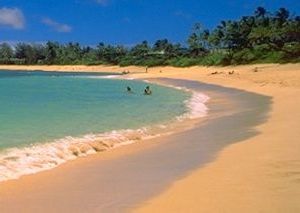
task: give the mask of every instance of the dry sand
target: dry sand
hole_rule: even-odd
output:
[[[236,88],[272,97],[272,107],[267,121],[255,128],[260,134],[229,146],[223,149],[215,160],[204,167],[195,170],[188,175],[175,182],[167,189],[159,195],[154,197],[143,203],[135,211],[140,212],[300,212],[300,100],[300,64],[294,64],[280,65],[275,64],[253,65],[219,68],[215,67],[203,67],[179,68],[165,67],[149,68],[148,73],[144,73],[146,68],[136,67],[128,67],[124,68],[100,66],[52,66],[48,67],[40,66],[28,67],[0,66],[0,69],[15,69],[81,71],[119,71],[128,70],[132,73],[137,72],[128,76],[138,78],[150,78],[163,77],[192,80],[206,82],[224,86]],[[233,70],[233,74],[227,74]]]

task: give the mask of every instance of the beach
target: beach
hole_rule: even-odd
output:
[[[218,156],[216,160],[172,185],[169,189],[157,197],[147,202],[139,208],[139,212],[149,212],[161,209],[166,211],[191,212],[299,212],[299,188],[300,167],[299,154],[299,116],[299,86],[299,65],[261,65],[261,73],[254,71],[257,65],[252,66],[232,67],[217,70],[224,73],[215,76],[202,76],[197,78],[197,73],[194,77],[205,82],[209,82],[247,90],[272,97],[272,104],[268,120],[255,128],[261,133],[256,136],[225,148]],[[231,76],[226,73],[234,69],[237,75]],[[215,69],[211,68],[210,73]]]
[[[164,67],[148,68],[147,74],[144,67],[76,66],[0,66],[0,69],[25,70],[117,72],[129,71],[128,78],[143,79],[164,84],[174,84],[178,86],[189,86],[194,89],[198,87],[210,94],[211,100],[210,106],[213,117],[201,122],[192,129],[182,132],[149,140],[144,143],[138,143],[68,163],[49,171],[23,177],[18,180],[0,183],[0,212],[14,212],[22,210],[28,212],[45,210],[49,212],[82,211],[98,212],[102,209],[113,212],[121,210],[143,212],[300,212],[300,151],[299,138],[300,114],[299,110],[300,98],[300,64],[264,64],[255,65],[220,67],[200,67],[182,68]],[[192,145],[196,138],[201,141],[199,150]],[[99,199],[107,205],[99,206]],[[131,195],[124,199],[130,190]],[[182,144],[182,141],[191,142]]]

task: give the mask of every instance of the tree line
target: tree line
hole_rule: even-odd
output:
[[[209,65],[228,65],[258,63],[277,63],[300,62],[300,16],[292,15],[286,8],[281,8],[273,13],[269,12],[264,7],[259,7],[254,11],[254,15],[244,16],[238,20],[232,20],[222,21],[214,29],[210,30],[206,29],[199,23],[195,24],[192,31],[187,40],[187,45],[183,45],[179,43],[174,44],[166,39],[157,40],[152,46],[146,40],[130,48],[120,45],[114,45],[99,43],[96,47],[82,46],[78,43],[71,42],[66,44],[62,44],[50,41],[45,44],[37,44],[19,43],[14,46],[4,43],[0,44],[0,64],[25,64],[68,65],[79,64],[92,65],[105,64],[125,66],[131,65],[146,66],[154,66],[169,65],[174,66]]]

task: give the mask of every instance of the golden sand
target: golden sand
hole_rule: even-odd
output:
[[[187,177],[174,183],[171,187],[160,195],[142,204],[136,212],[300,212],[300,110],[300,65],[274,65],[254,65],[220,68],[213,67],[207,68],[193,68],[181,70],[172,69],[172,71],[164,70],[152,76],[164,76],[174,78],[190,79],[241,89],[273,97],[272,109],[267,122],[257,127],[260,134],[252,138],[230,146],[224,149],[219,155],[217,159],[205,167],[195,171]],[[227,74],[233,70],[233,74]],[[210,74],[215,72],[219,74]]]

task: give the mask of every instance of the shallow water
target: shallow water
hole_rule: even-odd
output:
[[[27,144],[47,142],[67,136],[81,136],[87,134],[104,132],[122,129],[133,129],[149,125],[166,121],[187,111],[183,102],[191,96],[185,92],[155,85],[150,85],[155,95],[149,96],[145,96],[141,93],[147,84],[143,82],[96,78],[89,78],[88,76],[80,74],[71,74],[23,72],[2,72],[0,74],[0,148],[13,147]],[[131,86],[135,93],[131,94],[126,93],[125,89],[127,85]]]

